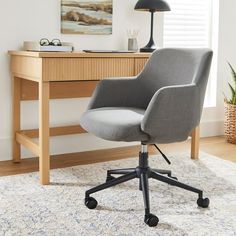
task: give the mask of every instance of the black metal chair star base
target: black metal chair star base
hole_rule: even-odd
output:
[[[135,178],[139,178],[140,182],[139,188],[143,194],[144,205],[145,209],[145,213],[144,222],[151,227],[153,227],[157,225],[159,221],[158,217],[150,213],[149,189],[149,185],[148,180],[150,178],[184,189],[198,194],[197,204],[199,207],[206,208],[209,206],[209,198],[203,198],[203,191],[193,187],[185,184],[178,181],[177,178],[172,176],[171,171],[167,170],[163,170],[151,169],[148,164],[148,152],[140,152],[139,157],[139,166],[136,168],[120,169],[112,170],[108,170],[107,175],[107,179],[105,183],[86,191],[85,198],[85,205],[90,209],[95,209],[98,203],[93,197],[89,196],[94,193],[108,188],[133,179]],[[113,175],[123,175],[119,177],[114,177]]]

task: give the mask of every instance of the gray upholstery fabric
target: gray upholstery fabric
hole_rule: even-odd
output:
[[[112,141],[126,141],[128,142],[133,141],[148,140],[148,135],[141,131],[141,124],[145,111],[145,110],[135,108],[117,107],[107,107],[109,108],[103,107],[105,108],[100,108],[89,110],[83,115],[81,119],[81,123],[86,130],[91,131],[95,135],[104,139]]]
[[[95,90],[90,103],[88,109],[93,109],[103,107],[110,107],[108,106],[117,107],[129,107],[146,108],[146,103],[143,102],[143,99],[139,99],[142,95],[142,85],[137,78],[138,77],[129,77],[127,78],[107,79],[100,81],[96,89]]]
[[[199,124],[201,116],[206,88],[212,57],[212,51],[208,49],[174,49],[168,48],[155,51],[152,55],[144,69],[137,77],[131,78],[105,79],[101,81],[97,87],[93,95],[87,111],[83,116],[81,120],[81,125],[88,131],[104,139],[120,141],[131,141],[138,140],[147,143],[167,143],[185,140],[193,128]],[[137,134],[137,138],[134,138],[133,134],[127,127],[132,124],[130,119],[127,123],[126,129],[122,129],[116,134],[115,129],[120,129],[120,120],[114,119],[113,123],[109,122],[106,118],[99,116],[97,108],[108,109],[116,107],[121,110],[125,108],[133,108],[145,110],[144,115],[140,123],[139,131],[142,132],[142,135]],[[105,132],[98,129],[104,129],[106,121],[109,124],[106,129],[111,129],[112,135],[107,131]],[[104,126],[99,126],[102,121],[98,119],[104,119]],[[93,115],[93,120],[89,119],[91,111]],[[125,127],[123,122],[122,127]],[[124,123],[126,121],[124,116]]]
[[[199,96],[195,85],[185,85],[181,86],[177,85],[162,88],[154,95],[146,111],[145,115],[141,124],[141,129],[150,135],[149,143],[154,143],[158,141],[158,143],[165,143],[181,141],[186,140],[191,130],[195,127],[197,123],[196,119],[200,113],[200,100],[195,98]]]

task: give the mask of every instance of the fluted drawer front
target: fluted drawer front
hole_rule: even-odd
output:
[[[107,77],[131,76],[135,75],[135,58],[43,58],[43,81],[55,81],[78,80],[100,80]]]
[[[135,61],[135,75],[139,74],[143,69],[149,58],[136,58]]]

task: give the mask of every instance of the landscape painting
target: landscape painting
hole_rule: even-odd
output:
[[[98,35],[112,34],[112,0],[61,0],[61,32],[67,34],[100,34]]]

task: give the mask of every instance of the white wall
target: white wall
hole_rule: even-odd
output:
[[[137,12],[133,10],[136,0],[113,0],[114,5],[113,26],[113,34],[109,36],[63,35],[60,34],[60,1],[56,0],[9,0],[3,2],[1,6],[0,23],[0,103],[1,110],[0,121],[0,160],[6,160],[11,158],[11,90],[9,72],[9,59],[7,55],[8,50],[20,49],[21,45],[24,40],[38,40],[43,37],[54,38],[59,38],[65,41],[69,41],[75,44],[76,50],[87,49],[126,49],[127,42],[126,29],[140,29],[139,42],[140,46],[144,46],[148,39],[149,35],[149,13]],[[236,66],[236,55],[235,51],[236,33],[233,29],[236,18],[235,12],[236,6],[236,0],[220,0],[219,27],[216,25],[219,31],[219,56],[216,71],[219,73],[214,77],[217,81],[217,98],[216,107],[209,108],[205,108],[201,124],[202,130],[202,136],[208,136],[223,134],[223,122],[224,116],[222,91],[228,91],[226,81],[231,77],[225,61],[229,61]],[[119,145],[128,145],[123,143],[118,144],[101,140],[88,134],[74,136],[53,138],[51,144],[51,153],[69,152],[101,148],[112,147]],[[86,107],[89,99],[71,99],[69,100],[57,100],[51,101],[51,124],[54,125],[77,123],[81,114]],[[22,128],[32,128],[37,127],[37,102],[24,102],[22,105]],[[155,33],[160,46],[162,44],[162,17],[158,16]],[[29,154],[24,151],[24,155]],[[216,41],[217,35],[214,36]],[[212,24],[216,24],[215,20]]]
[[[216,106],[214,107],[204,109],[202,120],[202,135],[207,136],[217,134],[223,134],[224,109],[223,96],[223,92],[227,95],[231,95],[227,83],[228,81],[232,81],[231,74],[227,64],[227,61],[231,62],[236,69],[236,52],[235,54],[236,46],[236,31],[233,29],[236,18],[235,10],[236,10],[236,0],[219,0],[219,20],[219,25],[216,19],[213,22],[213,27],[218,29],[218,33],[216,32],[213,36],[213,42],[218,42],[218,52],[214,52],[217,59],[217,68],[215,68],[216,76],[213,78],[217,80],[217,92]],[[218,0],[212,0],[216,2],[218,1]]]
[[[0,160],[6,160],[11,158],[11,88],[9,72],[9,59],[7,53],[8,50],[13,50],[20,49],[24,40],[34,40],[38,41],[41,37],[46,37],[50,39],[59,38],[64,41],[69,41],[74,43],[76,50],[89,49],[127,49],[127,40],[126,29],[139,29],[140,33],[138,38],[140,46],[144,46],[147,42],[149,37],[149,29],[150,17],[149,13],[141,12],[136,12],[133,10],[136,0],[113,0],[114,9],[113,20],[113,34],[108,36],[70,35],[64,35],[60,34],[60,0],[8,0],[1,3],[0,26],[0,104],[1,109],[0,116]],[[120,144],[104,141],[87,134],[83,135],[53,138],[51,145],[51,149],[52,153],[69,152],[101,148],[112,147],[126,144],[120,143]],[[57,100],[51,102],[51,124],[54,125],[74,124],[78,123],[80,115],[85,109],[89,99],[76,99],[74,100]],[[22,128],[32,128],[37,127],[38,118],[37,113],[37,102],[24,102],[22,105]],[[156,17],[156,28],[155,35],[158,42],[159,35],[161,44],[162,26],[162,16]],[[28,154],[24,152],[24,155]]]

